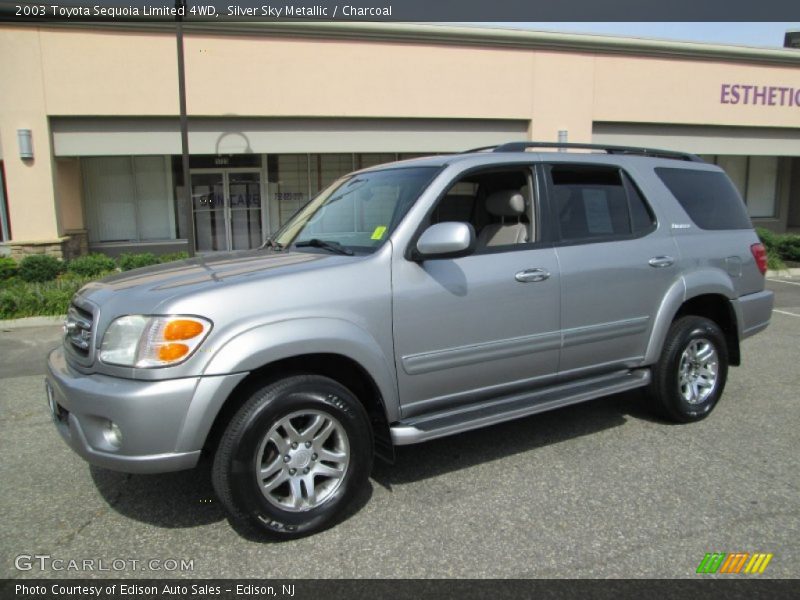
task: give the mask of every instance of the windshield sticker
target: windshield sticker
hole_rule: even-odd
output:
[[[373,240],[381,240],[387,229],[387,227],[385,226],[377,226],[373,232],[371,238]]]

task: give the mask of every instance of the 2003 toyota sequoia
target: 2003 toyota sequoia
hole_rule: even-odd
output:
[[[521,143],[383,165],[344,176],[319,194],[258,250],[214,255],[123,273],[86,286],[74,297],[65,326],[64,344],[50,353],[46,389],[55,424],[66,442],[90,463],[122,471],[148,473],[192,468],[204,452],[213,458],[213,487],[231,516],[284,539],[318,531],[343,514],[370,473],[374,454],[391,458],[395,445],[416,443],[636,388],[666,420],[690,422],[706,418],[722,395],[729,365],[740,364],[739,342],[768,326],[774,297],[764,289],[766,254],[753,230],[741,198],[724,172],[692,155],[646,149],[568,144],[552,152],[558,144]]]

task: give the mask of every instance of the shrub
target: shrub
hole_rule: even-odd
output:
[[[147,266],[158,264],[160,259],[151,253],[143,253],[139,254],[123,254],[118,257],[118,265],[122,271],[126,271]]]
[[[777,251],[773,249],[774,250],[767,250],[767,257],[768,261],[767,263],[768,269],[773,270],[783,270],[787,268],[786,265]]]
[[[74,275],[70,278],[40,283],[28,283],[21,281],[14,282],[0,290],[0,319],[7,319],[43,315],[60,315],[66,313],[72,296],[92,278],[80,278]]]
[[[56,278],[63,268],[63,262],[51,256],[45,255],[29,255],[22,259],[18,268],[18,273],[21,279],[28,282],[43,282],[50,281]]]
[[[176,252],[160,255],[158,258],[159,262],[162,263],[188,259],[189,257],[188,252]]]
[[[73,259],[67,265],[67,271],[85,277],[96,277],[116,269],[116,264],[113,259],[103,254],[95,253]]]
[[[768,255],[773,254],[777,259],[782,261],[785,260],[800,262],[800,235],[790,234],[777,234],[766,229],[757,227],[756,232],[767,250]]]
[[[785,260],[800,262],[800,235],[785,234],[781,236],[777,241],[777,250],[781,257]]]
[[[776,234],[769,230],[761,227],[756,228],[756,232],[759,238],[764,245],[767,250],[774,249],[776,248],[776,242],[777,234]]]
[[[6,280],[16,276],[18,268],[16,261],[8,257],[0,257],[0,280]]]

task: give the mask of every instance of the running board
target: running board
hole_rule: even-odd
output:
[[[634,389],[648,385],[651,377],[649,369],[638,369],[584,379],[538,390],[515,394],[491,401],[443,411],[398,422],[390,427],[392,441],[396,445],[405,445],[417,443],[483,427],[555,409],[593,399]]]

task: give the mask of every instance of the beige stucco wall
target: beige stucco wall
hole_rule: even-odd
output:
[[[593,96],[593,120],[600,121],[786,127],[800,128],[800,107],[724,104],[720,102],[722,84],[746,84],[800,88],[800,69],[780,66],[736,64],[723,62],[627,57],[596,57]]]
[[[75,30],[43,29],[41,35],[41,76],[46,86],[48,115],[165,115],[178,113],[176,49],[175,37],[164,34]]]
[[[298,116],[537,119],[531,131],[548,139],[559,129],[570,129],[570,139],[590,138],[591,121],[791,127],[800,127],[799,107],[721,104],[720,85],[728,83],[800,87],[800,68],[703,60],[601,55],[533,50],[370,41],[287,39],[190,34],[186,39],[187,104],[191,114],[206,116]],[[46,107],[50,115],[129,116],[171,115],[177,113],[175,39],[171,34],[44,29],[41,33],[41,71],[46,93]]]
[[[199,36],[187,40],[187,90],[192,90],[188,102],[192,114],[215,115],[219,114],[284,116],[307,115],[352,117],[529,118],[533,77],[532,56],[525,51],[477,48],[465,48],[373,42],[276,40]],[[229,65],[242,63],[241,69],[231,69]]]
[[[3,157],[8,203],[13,241],[53,239],[58,237],[58,222],[53,189],[53,173],[44,83],[42,77],[39,33],[36,29],[22,28],[4,28],[0,33],[0,80],[3,89],[0,95],[0,138],[3,142]],[[24,161],[18,157],[17,129],[31,129],[34,158]]]
[[[727,125],[783,128],[800,133],[800,107],[721,105],[720,88],[723,82],[800,87],[800,68],[710,59],[671,58],[513,47],[440,44],[429,42],[231,36],[191,33],[186,38],[187,102],[190,115],[210,117],[331,117],[514,120],[530,122],[529,136],[534,139],[556,140],[558,130],[566,129],[572,142],[591,141],[594,122]],[[178,112],[175,37],[172,33],[67,29],[0,26],[0,137],[2,141],[14,240],[46,239],[82,225],[80,177],[76,162],[53,162],[48,124],[49,117],[132,117],[175,116]],[[28,164],[17,158],[16,129],[32,128],[36,159]]]
[[[586,55],[548,52],[534,52],[533,77],[534,83],[531,101],[531,140],[558,140],[558,130],[567,130],[569,142],[591,142],[592,129],[594,72],[595,58]]]

